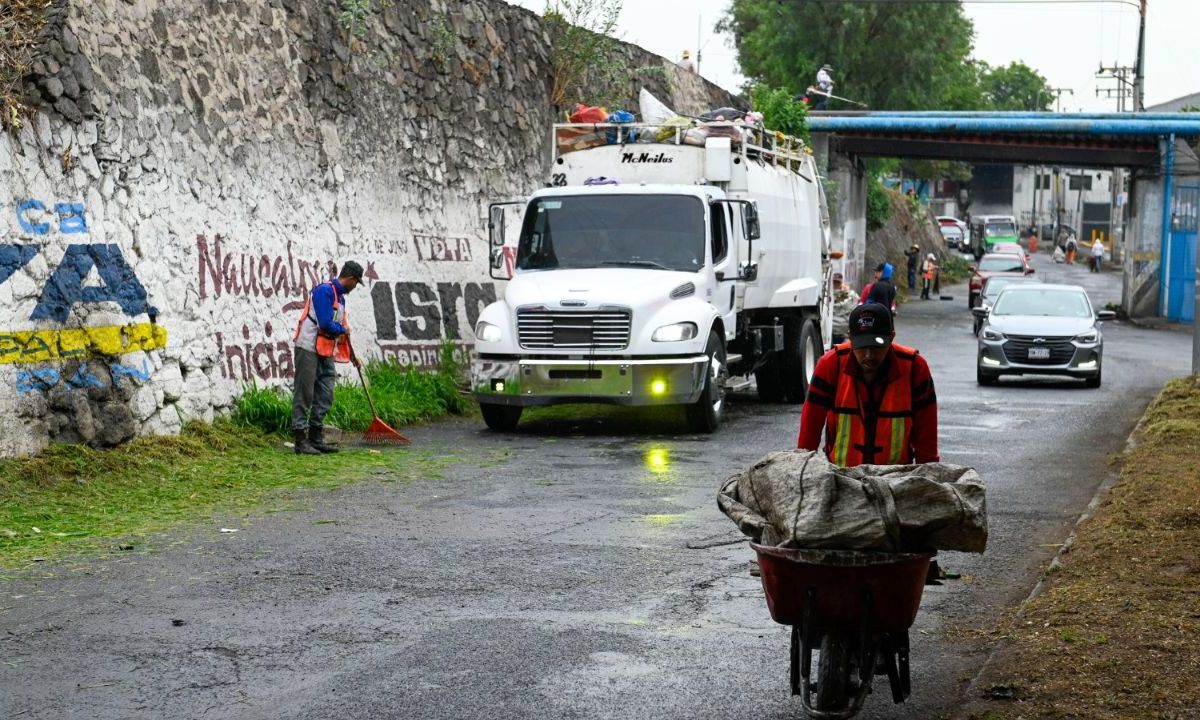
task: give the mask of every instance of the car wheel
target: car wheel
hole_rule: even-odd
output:
[[[989,386],[994,385],[997,381],[997,376],[993,374],[984,372],[981,366],[977,366],[977,383],[982,386]]]
[[[1098,367],[1096,375],[1085,380],[1085,386],[1089,388],[1100,388],[1102,381],[1102,366]]]

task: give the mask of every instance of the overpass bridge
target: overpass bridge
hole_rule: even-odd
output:
[[[1132,317],[1162,316],[1174,321],[1194,322],[1196,304],[1195,283],[1197,268],[1196,237],[1198,207],[1200,203],[1200,166],[1192,149],[1200,140],[1200,113],[1126,113],[930,112],[816,112],[809,115],[809,126],[817,154],[828,158],[828,175],[837,182],[838,192],[834,238],[846,255],[848,276],[859,275],[865,248],[865,190],[862,157],[890,157],[996,163],[1129,169],[1131,176],[1129,212],[1123,244],[1124,285],[1121,304]]]

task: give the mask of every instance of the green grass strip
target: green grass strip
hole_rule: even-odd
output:
[[[442,349],[439,367],[433,372],[426,372],[391,361],[370,361],[362,368],[381,419],[396,428],[450,414],[463,414],[472,406],[471,401],[459,392],[458,378],[462,368],[462,361],[452,344],[445,344]],[[288,433],[290,428],[291,388],[262,388],[252,385],[247,387],[237,401],[234,416],[237,421],[273,433]],[[366,395],[354,372],[353,380],[340,383],[335,392],[335,400],[325,422],[346,431],[360,432],[366,429],[373,417]]]
[[[348,449],[326,456],[297,456],[275,436],[220,419],[214,424],[190,423],[179,436],[141,438],[112,450],[97,450],[78,445],[57,444],[35,457],[0,462],[0,567],[17,567],[33,560],[127,549],[140,545],[139,538],[219,515],[246,514],[280,489],[330,487],[361,479],[377,468],[395,468],[403,475],[400,464],[413,459],[412,453]]]

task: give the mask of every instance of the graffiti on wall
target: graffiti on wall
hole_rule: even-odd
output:
[[[27,242],[15,244],[0,244],[0,284],[7,282],[40,254],[53,269],[41,288],[35,305],[27,318],[10,318],[10,322],[42,321],[64,326],[72,322],[74,312],[113,304],[131,319],[146,315],[150,322],[99,326],[83,324],[69,327],[0,330],[0,364],[50,362],[112,356],[166,347],[167,330],[156,323],[158,310],[150,304],[147,292],[118,245],[101,243],[69,243],[60,255],[56,245]],[[27,236],[43,237],[56,232],[66,235],[88,234],[85,205],[73,202],[48,203],[35,199],[28,199],[16,204],[16,223]]]
[[[272,299],[278,303],[279,315],[267,321],[253,321],[212,333],[222,376],[236,382],[285,381],[295,377],[292,338],[297,317],[310,289],[336,275],[339,266],[333,260],[319,257],[300,258],[290,241],[283,253],[247,253],[231,249],[228,237],[196,235],[198,292],[202,301],[213,302],[223,298]],[[441,342],[446,338],[464,346],[483,308],[497,299],[494,283],[458,282],[382,281],[375,265],[395,264],[398,255],[409,255],[410,260],[436,267],[452,263],[470,263],[475,260],[470,238],[418,233],[408,237],[366,244],[368,252],[382,246],[392,251],[374,259],[356,258],[365,265],[363,292],[370,295],[377,354],[385,359],[421,367],[434,367],[439,363]],[[351,316],[351,324],[362,327],[362,322]]]
[[[16,389],[18,394],[25,395],[48,392],[59,387],[70,389],[104,389],[118,386],[122,380],[137,384],[145,383],[151,378],[151,368],[144,358],[140,367],[114,363],[102,364],[106,372],[98,371],[96,361],[82,363],[73,371],[55,367],[45,367],[19,370],[16,377]]]

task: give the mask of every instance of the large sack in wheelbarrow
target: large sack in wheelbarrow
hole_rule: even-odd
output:
[[[931,550],[984,551],[987,535],[985,487],[972,468],[936,463],[917,465],[866,465],[849,468],[836,467],[820,452],[796,450],[770,453],[748,469],[729,478],[718,493],[719,508],[759,545],[799,548],[909,552]]]

